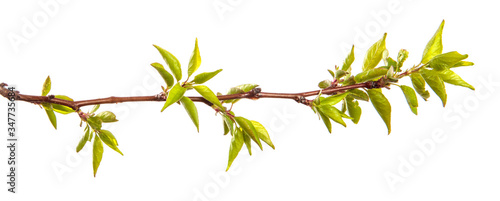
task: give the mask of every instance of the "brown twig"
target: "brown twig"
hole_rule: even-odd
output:
[[[161,94],[149,96],[116,97],[113,96],[105,98],[94,99],[75,101],[70,101],[56,98],[52,95],[44,96],[38,96],[21,94],[17,90],[14,95],[15,100],[28,102],[36,104],[47,103],[52,103],[67,106],[75,110],[75,111],[84,106],[115,103],[147,101],[165,101],[165,95]],[[281,93],[261,92],[261,88],[256,88],[246,93],[227,95],[221,95],[217,96],[219,100],[242,99],[276,98],[281,99],[291,99],[303,104],[309,105],[310,101],[306,97],[318,95],[321,91],[319,90],[297,93]],[[332,95],[345,92],[346,90],[358,88],[380,88],[385,86],[385,82],[382,77],[379,81],[371,81],[345,86],[336,87],[322,90],[322,94]],[[0,85],[0,94],[6,98],[10,98],[9,93],[13,93],[5,87],[8,84],[2,83]],[[211,106],[212,104],[204,98],[200,96],[187,96],[194,102],[202,102]]]

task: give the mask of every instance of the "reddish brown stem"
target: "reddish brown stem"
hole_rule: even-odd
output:
[[[67,106],[75,110],[77,110],[84,106],[102,104],[145,101],[165,101],[165,96],[161,94],[150,96],[117,97],[111,96],[112,97],[77,101],[70,101],[56,98],[52,95],[44,96],[24,95],[16,91],[14,96],[16,100],[28,102],[36,104],[47,103],[52,103]],[[223,95],[217,96],[219,100],[242,99],[276,98],[281,99],[292,99],[300,103],[308,105],[308,100],[304,97],[314,96],[319,94],[320,90],[297,93],[281,93],[261,92],[259,87],[245,93],[228,95]],[[345,86],[336,87],[323,90],[321,94],[326,94],[330,95],[345,92],[346,90],[358,88],[380,88],[386,85],[384,81],[385,80],[381,79],[377,81],[371,81]],[[202,102],[208,105],[213,105],[211,103],[201,96],[189,96],[190,99],[195,102]],[[6,88],[7,84],[3,83],[0,86],[0,94],[6,98],[9,98],[9,89]]]

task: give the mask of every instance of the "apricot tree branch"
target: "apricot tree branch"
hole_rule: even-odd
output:
[[[16,100],[28,102],[36,104],[47,103],[52,103],[66,106],[71,108],[75,111],[84,106],[115,103],[147,101],[166,101],[165,95],[161,94],[147,96],[113,97],[115,96],[104,98],[94,99],[75,101],[71,101],[55,98],[54,95],[42,96],[28,95],[22,94],[15,90],[15,96],[12,96],[11,91],[4,87],[8,84],[2,83],[0,85],[0,93],[4,98],[14,97]],[[385,86],[385,81],[383,77],[377,81],[370,81],[346,86],[334,87],[327,89],[296,93],[283,93],[261,92],[261,88],[256,88],[248,92],[244,93],[228,95],[221,95],[217,96],[219,100],[242,99],[276,98],[281,99],[291,99],[306,105],[310,102],[304,97],[314,96],[320,93],[330,95],[344,92],[350,89],[363,88],[380,88]],[[201,96],[187,96],[194,102],[202,102],[210,106],[213,104]]]

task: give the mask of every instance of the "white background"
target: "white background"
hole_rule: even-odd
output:
[[[361,103],[363,114],[358,126],[348,122],[347,129],[335,124],[331,135],[310,109],[289,100],[242,100],[232,109],[236,114],[262,122],[271,134],[276,150],[265,147],[264,152],[255,149],[252,157],[243,149],[229,172],[225,174],[230,137],[222,135],[221,119],[209,108],[197,103],[200,117],[200,134],[194,127],[182,107],[175,105],[160,113],[162,103],[144,103],[103,105],[101,110],[112,110],[118,115],[119,123],[106,126],[116,136],[125,155],[121,156],[107,147],[96,178],[92,174],[92,158],[87,146],[79,155],[74,150],[83,133],[77,115],[57,115],[58,131],[54,130],[42,109],[32,104],[20,103],[18,109],[18,133],[19,137],[17,194],[8,193],[5,183],[1,185],[0,200],[29,200],[40,199],[63,200],[137,200],[457,200],[499,200],[500,176],[498,119],[499,77],[497,48],[499,31],[494,21],[500,17],[496,7],[488,2],[454,1],[441,2],[400,0],[378,1],[345,1],[341,4],[330,1],[253,1],[231,0],[125,2],[121,1],[61,1],[47,11],[39,5],[55,0],[3,1],[0,5],[0,81],[15,85],[22,93],[39,95],[47,74],[52,78],[52,94],[65,94],[77,100],[110,96],[151,95],[158,93],[162,82],[148,64],[163,61],[152,44],[156,44],[172,52],[186,69],[197,36],[203,62],[198,72],[225,70],[206,84],[216,91],[225,92],[229,87],[245,83],[257,83],[267,92],[296,92],[316,89],[318,82],[330,77],[326,70],[341,64],[346,55],[345,49],[354,43],[358,49],[353,67],[355,73],[359,72],[366,49],[387,31],[387,47],[394,58],[401,47],[411,52],[405,66],[419,63],[424,46],[434,33],[442,19],[446,20],[443,36],[444,52],[455,50],[467,54],[476,65],[471,68],[455,69],[463,78],[476,87],[476,92],[447,84],[448,102],[445,109],[433,91],[427,103],[419,98],[419,116],[412,115],[400,90],[396,88],[384,92],[392,104],[392,133],[388,136],[385,126],[370,103]],[[0,175],[7,174],[7,148],[0,148]],[[415,142],[431,142],[436,146],[426,155]],[[0,115],[2,139],[6,143],[6,115]],[[24,43],[15,45],[9,38],[13,35],[25,38]],[[6,114],[7,100],[0,98],[0,113]],[[36,31],[26,35],[22,29],[32,23]],[[399,177],[394,183],[388,182],[387,175]],[[441,133],[441,140],[432,140],[433,133]],[[398,172],[404,164],[406,169]]]

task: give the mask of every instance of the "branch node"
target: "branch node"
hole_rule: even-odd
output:
[[[261,93],[261,88],[257,87],[249,91],[249,95],[251,99],[257,99],[261,97],[260,91]]]

